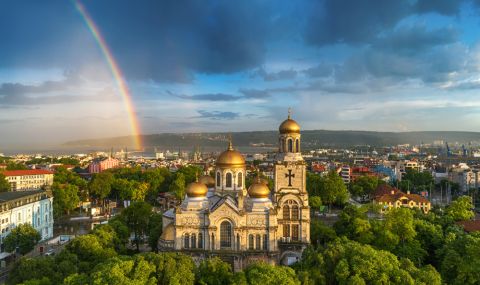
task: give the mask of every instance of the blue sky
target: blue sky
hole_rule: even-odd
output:
[[[386,1],[382,0],[228,1],[163,1],[87,0],[83,3],[102,32],[129,84],[143,133],[268,130],[275,129],[292,106],[294,118],[306,129],[401,131],[430,130],[480,130],[480,32],[480,1],[428,0]],[[1,0],[0,8],[0,148],[15,145],[54,144],[75,139],[126,135],[130,133],[126,111],[101,51],[71,1],[57,0],[43,1]]]

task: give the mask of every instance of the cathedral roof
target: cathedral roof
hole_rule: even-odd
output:
[[[257,177],[249,188],[248,193],[251,198],[268,198],[269,194],[270,194],[270,190],[266,184],[262,181],[260,177]]]
[[[186,190],[186,193],[188,197],[205,197],[208,191],[208,189],[206,185],[200,182],[196,181],[189,184]]]
[[[279,132],[282,134],[296,133],[300,133],[300,126],[295,120],[291,119],[290,111],[289,110],[288,118],[280,124],[279,128]]]
[[[227,150],[226,150],[220,154],[218,158],[217,157],[216,165],[222,167],[244,167],[245,165],[245,160],[242,154],[236,150],[233,149],[232,143],[230,140]]]

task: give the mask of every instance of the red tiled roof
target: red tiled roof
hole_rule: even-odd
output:
[[[405,197],[410,201],[411,200],[417,203],[430,203],[430,201],[424,197],[420,195],[416,194],[406,194],[396,189],[398,191],[393,194],[389,193],[388,193],[375,198],[378,202],[393,202],[391,203],[398,201],[400,198]],[[396,188],[391,188],[394,189]]]
[[[378,198],[386,194],[387,194],[391,195],[391,191],[394,191],[394,194],[400,192],[400,190],[391,186],[387,184],[382,184],[378,186],[373,195],[376,198]]]
[[[15,176],[34,175],[53,174],[53,172],[45,170],[37,169],[33,169],[29,170],[9,170],[3,171],[3,174],[6,176]]]
[[[463,227],[466,232],[471,232],[480,231],[480,220],[472,220],[468,221],[460,221],[456,223]]]

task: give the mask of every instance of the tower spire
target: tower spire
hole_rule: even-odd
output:
[[[231,150],[229,151],[233,150],[232,140],[232,136],[230,133],[229,137],[229,141],[228,150]]]
[[[288,109],[288,119],[291,119],[291,115],[292,111],[290,107]]]

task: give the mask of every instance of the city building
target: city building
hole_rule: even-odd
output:
[[[279,147],[274,166],[274,189],[269,189],[265,180],[257,177],[252,185],[247,189],[245,185],[246,169],[245,157],[235,150],[230,142],[227,149],[218,156],[213,177],[205,176],[187,186],[185,198],[180,205],[163,213],[163,232],[159,242],[159,248],[163,251],[180,251],[191,255],[197,260],[217,256],[230,263],[236,271],[260,260],[273,264],[292,264],[301,258],[302,252],[310,242],[310,211],[306,186],[306,164],[300,152],[300,126],[289,117],[279,126]]]
[[[91,173],[99,173],[105,170],[117,167],[119,166],[119,160],[111,157],[103,157],[101,158],[97,158],[92,161],[89,165],[88,168],[88,172]]]
[[[53,172],[47,170],[33,169],[28,170],[6,170],[2,172],[5,176],[10,186],[11,191],[22,191],[37,190],[44,189],[50,187],[53,183]]]
[[[40,234],[43,241],[53,237],[53,225],[54,221],[53,216],[53,197],[48,196],[46,191],[38,190],[36,191],[6,192],[0,193],[0,227],[1,233],[0,235],[1,251],[4,252],[3,240],[11,231],[12,229],[21,224],[27,223],[32,225]]]
[[[416,194],[411,194],[408,190],[406,194],[398,189],[397,189],[387,185],[382,185],[377,188],[373,201],[378,204],[382,206],[382,212],[385,212],[392,208],[406,207],[411,208],[417,208],[421,210],[425,213],[429,212],[431,208],[431,204],[428,199],[420,195]]]

